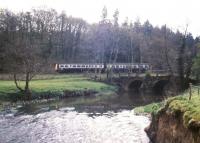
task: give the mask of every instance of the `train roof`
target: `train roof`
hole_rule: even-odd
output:
[[[145,65],[143,64],[147,65],[151,65],[148,63],[105,63],[107,64],[111,64],[120,65],[124,65],[137,64],[142,64]],[[85,64],[89,65],[98,64],[105,64],[103,63],[56,63],[59,64]]]

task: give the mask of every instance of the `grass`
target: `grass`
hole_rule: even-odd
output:
[[[200,95],[198,95],[198,89],[196,88],[192,88],[192,97],[190,101],[189,98],[189,91],[186,91],[178,96],[169,98],[165,101],[160,103],[154,103],[144,106],[135,108],[134,111],[134,112],[138,114],[147,113],[153,113],[157,114],[158,113],[160,109],[165,108],[172,113],[181,113],[183,114],[183,118],[184,124],[187,128],[189,126],[191,122],[200,122]],[[198,88],[200,88],[199,86]]]
[[[71,74],[67,75],[63,74],[60,74],[56,75],[39,75],[34,78],[30,83],[30,88],[32,92],[38,93],[49,92],[60,93],[64,91],[65,90],[77,91],[78,90],[93,90],[98,92],[115,91],[116,91],[116,88],[113,86],[100,82],[93,81],[88,78],[83,76],[84,75],[79,75]],[[1,99],[7,96],[8,94],[13,93],[17,93],[18,91],[15,86],[14,82],[11,80],[0,80],[0,99]],[[22,82],[21,81],[20,86],[24,86],[24,82]]]
[[[175,113],[175,112],[179,112],[183,113],[183,118],[185,127],[186,126],[190,126],[188,125],[192,122],[190,121],[195,121],[199,122],[200,120],[200,95],[198,95],[198,90],[193,88],[192,98],[191,100],[187,100],[189,99],[189,95],[188,92],[186,92],[183,94],[177,97],[171,98],[167,101],[169,105],[169,107],[168,107],[171,111]]]
[[[134,113],[136,114],[140,114],[147,113],[148,114],[153,113],[157,113],[159,109],[163,106],[163,102],[159,102],[161,103],[152,103],[145,106],[142,106],[134,108]]]

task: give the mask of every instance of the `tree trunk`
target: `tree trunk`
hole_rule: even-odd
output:
[[[26,74],[26,77],[25,85],[24,92],[26,97],[27,95],[27,99],[30,100],[31,98],[31,93],[29,88],[30,74],[28,71]]]
[[[14,78],[14,82],[16,86],[17,90],[18,88],[22,93],[24,91],[19,85],[17,81],[17,74],[15,72],[13,76]]]
[[[17,79],[17,74],[14,74],[13,78],[14,76],[14,81],[16,88],[20,90],[20,92],[21,92],[25,95],[25,99],[26,99],[30,100],[31,98],[31,93],[29,88],[30,74],[31,73],[26,73],[25,85],[24,89],[19,86]]]
[[[185,73],[184,63],[185,63],[184,57],[185,55],[186,42],[187,30],[187,26],[185,32],[185,33],[182,38],[182,43],[180,47],[179,48],[178,66],[178,70],[180,82],[180,89],[182,90],[184,89],[186,84],[184,75]]]

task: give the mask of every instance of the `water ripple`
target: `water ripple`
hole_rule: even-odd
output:
[[[95,116],[90,116],[89,113],[79,113],[72,109],[71,109],[66,112],[67,108],[59,111],[54,110],[49,112],[46,112],[35,115],[27,115],[4,117],[0,117],[0,142],[3,143],[148,143],[149,141],[143,129],[149,124],[149,119],[145,117],[141,116],[137,116],[133,115],[130,111],[121,111],[116,113],[112,112],[107,112],[101,115],[100,113]]]

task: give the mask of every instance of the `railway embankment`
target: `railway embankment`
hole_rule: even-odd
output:
[[[174,97],[172,97],[161,103],[154,103],[146,106],[135,108],[135,113],[140,114],[147,114],[151,113],[151,122],[150,124],[145,130],[149,137],[153,143],[200,143],[200,97],[199,93],[197,89],[192,89],[192,97],[190,101],[189,98],[189,91],[184,93],[184,94]]]

